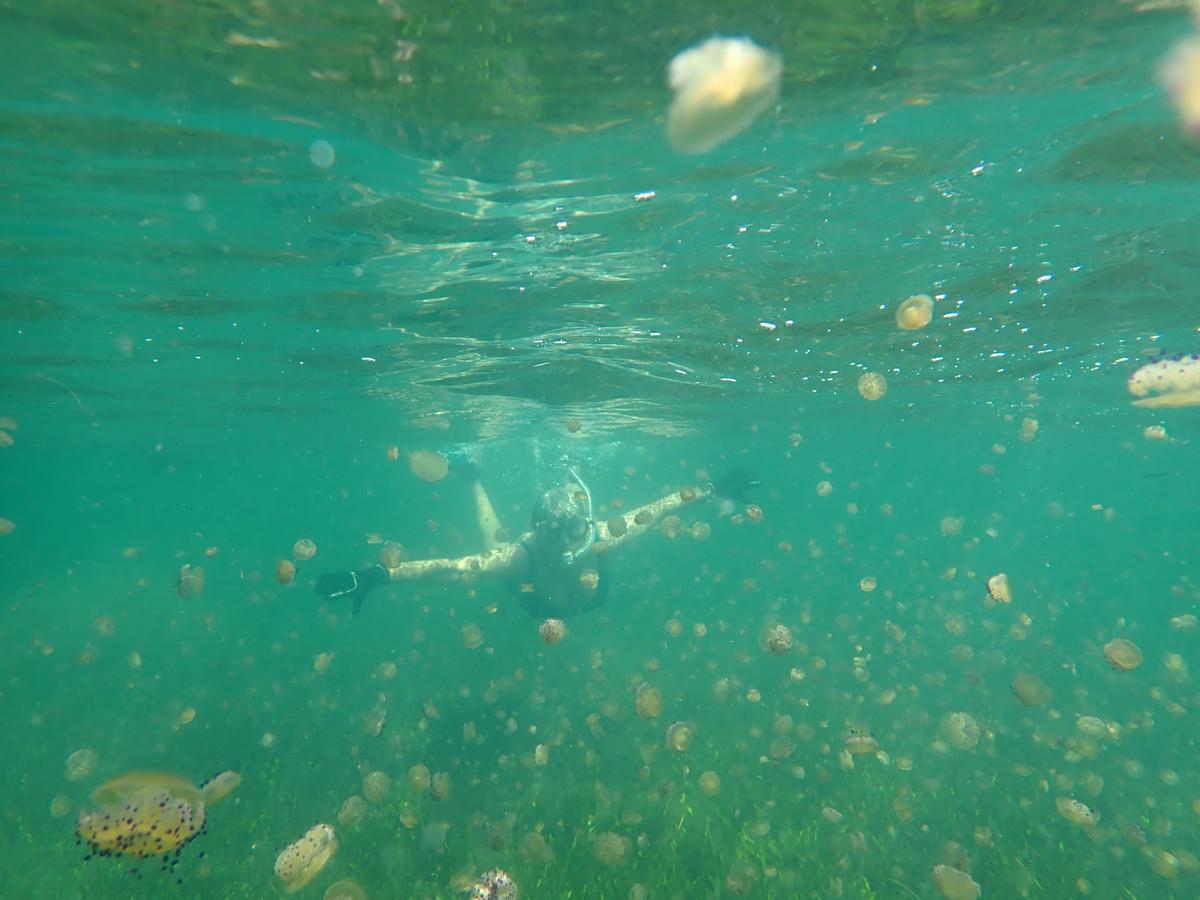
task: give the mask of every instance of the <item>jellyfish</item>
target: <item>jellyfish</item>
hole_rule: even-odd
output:
[[[928,325],[932,318],[934,304],[932,298],[926,294],[919,294],[908,298],[900,304],[896,311],[895,318],[898,326],[904,330],[919,330]]]
[[[1142,366],[1131,375],[1128,382],[1129,391],[1137,398],[1132,405],[1143,407],[1178,407],[1200,405],[1200,354],[1165,357]]]
[[[92,793],[91,799],[96,808],[82,810],[76,823],[76,833],[80,841],[89,845],[92,855],[107,856],[117,855],[136,858],[163,857],[165,867],[174,867],[183,847],[202,832],[206,819],[206,802],[215,803],[232,791],[240,779],[235,772],[223,773],[200,787],[179,776],[162,772],[134,771],[108,780]]]
[[[314,879],[337,852],[339,847],[335,830],[329,825],[321,823],[313,826],[299,840],[285,848],[276,858],[274,869],[276,876],[282,881],[286,893],[294,893],[307,885]]]
[[[614,867],[622,864],[630,853],[630,843],[628,839],[609,830],[596,835],[593,839],[593,853],[596,860],[606,866]]]
[[[942,720],[940,730],[943,738],[952,746],[960,750],[970,750],[976,746],[981,736],[981,730],[975,719],[966,712],[956,711],[947,714]]]
[[[518,887],[510,875],[502,869],[493,869],[486,872],[472,885],[468,889],[469,900],[517,900],[518,894]]]
[[[638,718],[647,719],[657,718],[663,712],[663,697],[662,690],[647,683],[643,683],[637,690],[635,706]]]
[[[409,457],[410,469],[420,479],[429,482],[436,482],[445,478],[449,470],[448,460],[438,452],[421,450],[411,453]]]
[[[1027,673],[1020,673],[1013,678],[1010,686],[1012,691],[1025,706],[1039,706],[1048,702],[1051,697],[1051,691],[1038,676]]]
[[[865,372],[859,378],[857,384],[858,391],[863,398],[873,402],[886,395],[888,388],[887,381],[882,374],[875,372]]]
[[[317,551],[317,546],[311,539],[301,538],[294,543],[293,550],[293,555],[296,561],[306,561],[314,557]]]
[[[933,881],[936,889],[945,900],[975,900],[981,896],[981,886],[974,881],[968,873],[950,865],[938,864],[933,869]]]
[[[548,618],[539,626],[539,633],[543,641],[548,644],[556,644],[566,635],[567,629],[566,624],[563,620],[555,618]]]
[[[778,623],[764,628],[760,636],[760,643],[765,650],[775,655],[785,654],[792,648],[793,640],[791,632],[785,625]]]
[[[675,56],[669,64],[668,83],[675,95],[667,115],[667,137],[676,150],[689,154],[701,154],[713,149],[744,130],[777,100],[782,72],[782,57],[745,38],[714,37]]]
[[[1122,638],[1117,638],[1106,644],[1104,648],[1104,654],[1106,659],[1113,668],[1122,671],[1129,671],[1141,665],[1143,658],[1141,650],[1132,642]]]
[[[1060,797],[1056,799],[1056,807],[1062,816],[1072,823],[1088,828],[1093,827],[1098,824],[1100,817],[1099,813],[1080,801],[1073,798]]]

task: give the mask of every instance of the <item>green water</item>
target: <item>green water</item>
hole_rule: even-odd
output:
[[[1198,895],[1197,632],[1178,627],[1198,605],[1196,409],[1134,409],[1125,379],[1154,354],[1200,352],[1195,299],[1198,151],[1182,134],[1155,76],[1159,59],[1191,27],[1183,10],[1141,13],[1128,3],[849,2],[775,5],[655,3],[162,4],[131,1],[91,5],[2,3],[0,413],[20,425],[1,454],[0,580],[0,897],[281,897],[274,856],[318,821],[337,827],[341,851],[301,897],[353,878],[370,897],[447,898],[488,867],[506,868],[527,898],[939,897],[930,873],[941,862],[969,871],[988,897],[1192,897]],[[712,528],[707,541],[652,532],[609,557],[610,598],[548,647],[510,589],[494,584],[412,584],[376,590],[359,616],[311,590],[316,575],[375,562],[378,533],[422,559],[481,550],[468,478],[419,481],[405,453],[473,451],[503,523],[522,531],[536,497],[577,465],[605,518],[738,466],[757,473],[762,522],[734,521],[705,501],[682,515]],[[663,136],[666,64],[677,51],[715,32],[753,35],[785,57],[781,101],[741,136],[699,158],[674,154]],[[171,873],[109,857],[85,862],[74,821],[104,779],[143,768],[201,780],[228,768],[243,776]],[[350,827],[337,814],[375,770],[391,776],[391,792]],[[895,306],[916,292],[937,296],[934,320],[921,332],[896,328]],[[416,763],[450,777],[444,799],[412,793],[405,773]],[[965,711],[982,730],[973,749],[947,745],[942,720]],[[1101,648],[1117,636],[1141,646],[1141,668],[1115,672]],[[274,566],[305,536],[320,548],[285,587]],[[1039,676],[1053,696],[1027,708],[1009,690],[1017,673]],[[1090,829],[1060,816],[1055,800],[1075,797],[1101,815]],[[795,636],[787,655],[766,653],[759,632],[778,621]],[[184,563],[204,567],[204,592],[181,599],[175,581]],[[644,681],[663,692],[661,716],[639,718],[634,697]],[[862,372],[882,372],[890,390],[872,403],[855,389]],[[86,748],[97,762],[81,781],[66,778],[67,756]],[[988,604],[986,579],[1007,572],[1014,603]],[[871,733],[879,754],[843,755],[849,733]],[[695,738],[681,753],[665,743],[671,723],[689,722]],[[619,840],[623,858],[605,864],[595,850]],[[483,646],[464,647],[463,625],[481,628]],[[1102,736],[1080,730],[1080,716],[1102,719]],[[716,797],[699,787],[708,770],[722,781]]]

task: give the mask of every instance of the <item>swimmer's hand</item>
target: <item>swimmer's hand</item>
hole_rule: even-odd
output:
[[[364,570],[329,573],[320,576],[315,580],[316,592],[328,600],[351,597],[353,602],[352,612],[357,614],[367,593],[373,588],[388,583],[389,577],[386,569],[379,565]]]
[[[735,501],[743,504],[750,502],[752,490],[761,483],[748,468],[740,467],[728,471],[712,482],[712,495],[720,500]]]

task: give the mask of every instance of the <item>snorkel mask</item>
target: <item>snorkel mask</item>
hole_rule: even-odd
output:
[[[567,471],[576,484],[553,489],[542,495],[533,510],[532,523],[540,544],[548,551],[561,553],[561,559],[564,566],[572,566],[591,549],[595,538],[592,498],[588,487],[573,467]]]

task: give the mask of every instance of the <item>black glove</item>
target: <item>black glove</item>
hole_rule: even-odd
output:
[[[373,588],[386,584],[390,580],[387,570],[380,565],[376,565],[364,570],[335,572],[322,575],[317,578],[315,584],[317,593],[329,600],[350,596],[353,602],[353,613],[357,614],[367,593]]]
[[[761,483],[751,472],[748,468],[739,467],[726,472],[712,482],[712,490],[715,497],[746,503],[750,501],[750,492]]]

